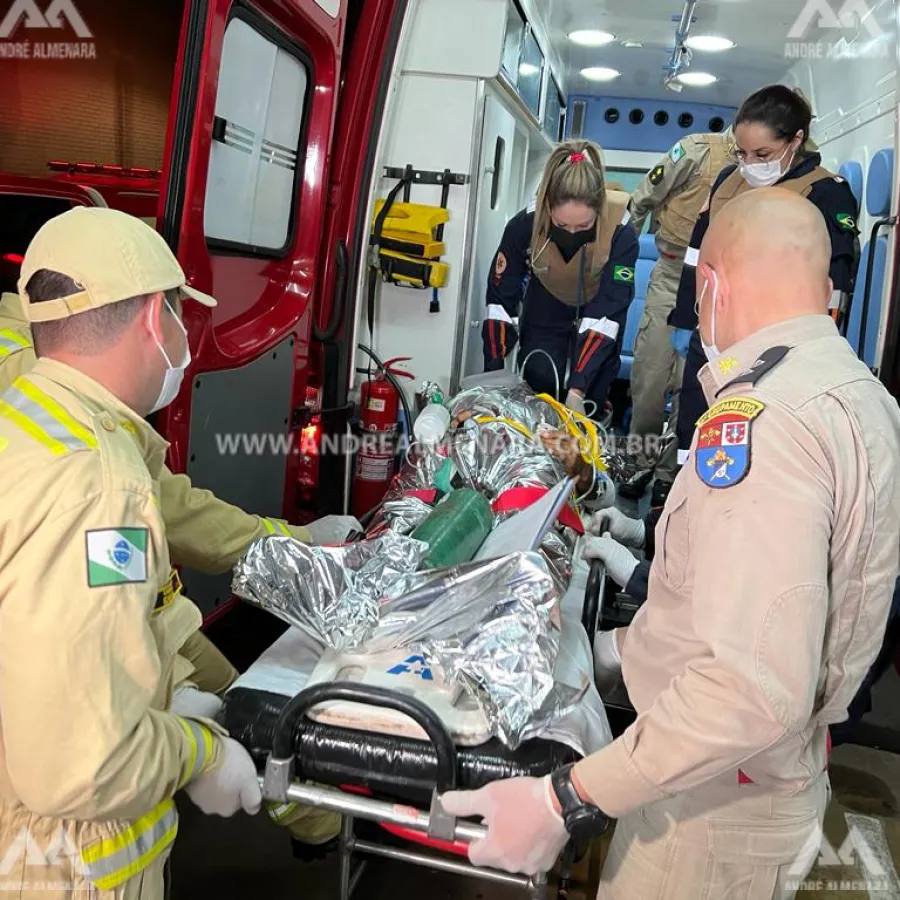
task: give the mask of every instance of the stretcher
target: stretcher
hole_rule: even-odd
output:
[[[476,789],[498,779],[519,776],[541,776],[600,748],[612,739],[607,716],[592,681],[592,640],[602,613],[605,573],[598,563],[589,569],[577,553],[568,590],[560,604],[562,632],[555,679],[569,684],[588,673],[587,689],[580,700],[557,721],[543,724],[539,733],[511,751],[498,740],[478,734],[477,717],[458,710],[459,722],[447,710],[448,698],[411,690],[407,681],[392,690],[385,679],[357,677],[338,681],[317,680],[337,669],[311,637],[294,628],[286,633],[241,676],[225,697],[221,722],[248,750],[259,768],[265,799],[276,804],[296,803],[338,812],[343,822],[339,844],[341,900],[349,900],[366,865],[356,857],[376,856],[520,887],[529,898],[545,900],[551,895],[547,873],[531,878],[470,866],[466,857],[468,845],[486,834],[483,826],[449,817],[441,808],[438,796],[452,789]],[[356,832],[357,819],[377,823],[387,842],[361,839]],[[564,855],[557,890],[564,890],[577,848],[569,847]]]

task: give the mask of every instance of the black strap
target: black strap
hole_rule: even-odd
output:
[[[374,330],[375,302],[377,294],[377,283],[380,272],[379,247],[386,219],[399,193],[411,183],[411,170],[409,169],[390,192],[376,218],[370,240],[370,245],[374,250],[369,276],[367,316],[370,341],[370,344],[374,342]]]

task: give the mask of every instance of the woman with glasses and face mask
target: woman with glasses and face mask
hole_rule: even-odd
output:
[[[627,311],[634,295],[634,272],[639,246],[626,209],[628,197],[606,187],[600,148],[586,140],[574,140],[558,145],[547,162],[533,208],[525,209],[509,220],[489,274],[482,335],[486,372],[503,369],[505,358],[518,342],[525,380],[536,393],[565,393],[566,406],[584,415],[586,400],[591,404],[590,415],[602,413],[610,386],[618,372]]]
[[[677,430],[680,464],[684,461],[691,444],[695,423],[708,406],[697,377],[699,370],[708,362],[727,367],[729,360],[721,358],[713,335],[710,345],[704,346],[699,337],[696,304],[696,265],[700,246],[711,221],[729,200],[749,190],[776,185],[795,192],[815,205],[823,215],[831,240],[832,316],[839,321],[845,312],[847,300],[852,293],[859,254],[856,201],[847,182],[823,167],[818,149],[810,139],[811,107],[800,92],[782,85],[772,85],[756,91],[742,103],[734,122],[735,160],[716,178],[706,207],[697,221],[686,256],[675,307],[668,320],[675,330],[672,335],[673,346],[686,357],[679,407]]]

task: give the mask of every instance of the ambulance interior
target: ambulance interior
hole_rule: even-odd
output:
[[[97,61],[8,60],[0,145],[0,256],[8,290],[11,270],[42,218],[79,199],[53,198],[47,179],[64,180],[159,224],[189,274],[222,300],[211,321],[196,318],[190,328],[195,367],[172,411],[158,425],[173,445],[172,467],[222,498],[256,513],[298,520],[352,511],[357,462],[350,454],[329,464],[263,453],[250,458],[213,452],[216,433],[296,430],[313,436],[353,426],[362,387],[373,375],[371,352],[382,362],[406,357],[406,408],[414,411],[425,381],[453,396],[465,378],[483,371],[481,327],[493,257],[508,219],[530,203],[553,143],[568,137],[587,137],[602,146],[609,185],[629,192],[684,135],[726,129],[745,95],[776,81],[801,89],[814,109],[812,134],[827,168],[847,179],[858,202],[861,259],[846,338],[897,395],[899,387],[897,284],[898,21],[893,0],[397,0],[377,13],[392,17],[395,39],[367,75],[384,81],[383,104],[373,108],[363,183],[329,184],[326,168],[351,150],[307,139],[313,112],[334,93],[338,114],[348,75],[320,84],[324,66],[297,69],[256,40],[296,20],[290,39],[319,63],[320,33],[305,47],[304,22],[332,18],[347,61],[365,45],[376,0],[243,0],[233,3],[160,0],[139,23],[102,0],[80,0],[98,48]],[[334,859],[299,870],[271,822],[214,822],[186,813],[173,868],[175,896],[257,894],[272,898],[336,896]],[[212,83],[192,87],[216,108],[216,121],[195,124],[240,153],[240,131],[214,133],[240,114],[254,115],[252,96],[233,93],[271,64],[260,81],[265,135],[281,168],[266,188],[256,236],[243,237],[245,169],[220,160],[213,189],[198,189],[180,95],[191,76],[182,69],[189,47],[216,40],[218,57],[202,59]],[[396,199],[444,210],[436,255],[405,278],[371,280],[369,240],[379,207],[406,173],[413,181]],[[232,599],[228,577],[184,572],[184,583],[207,616],[208,634],[242,670],[286,629],[281,621]],[[410,868],[399,853],[372,862],[356,892],[374,900],[432,889],[449,898],[542,896],[533,884],[458,878],[452,865]],[[644,228],[610,429],[627,435],[632,353],[657,249]],[[900,770],[879,760],[847,758],[864,804],[890,811],[900,804]],[[900,753],[894,668],[880,682],[859,743]],[[296,214],[299,193],[321,214],[353,196],[358,218],[342,262],[323,242],[335,233]],[[285,255],[248,253],[246,246],[280,246],[269,232],[300,221]],[[173,204],[181,203],[179,227],[166,230]],[[192,236],[188,230],[205,215],[208,231]],[[338,269],[347,300],[338,310]],[[31,193],[16,178],[35,179]]]

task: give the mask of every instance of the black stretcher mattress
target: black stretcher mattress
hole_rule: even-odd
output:
[[[343,785],[366,788],[375,794],[406,802],[427,805],[438,780],[437,756],[431,743],[402,737],[346,729],[314,722],[304,717],[295,728],[293,742],[297,778],[335,786]],[[456,747],[457,783],[461,789],[476,789],[496,780],[520,776],[542,776],[580,758],[573,749],[558,742],[540,739],[526,741],[513,752],[496,739],[476,747]],[[227,694],[220,720],[229,733],[248,750],[261,772],[271,751],[276,721],[290,699],[278,694],[236,687]]]

